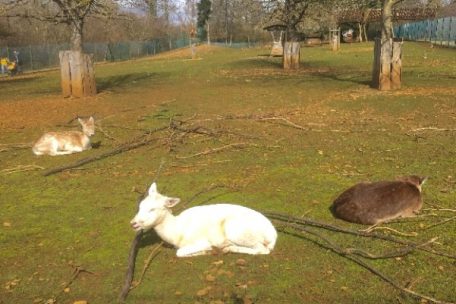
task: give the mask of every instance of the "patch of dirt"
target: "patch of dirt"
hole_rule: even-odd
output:
[[[410,87],[408,88],[404,88],[400,90],[394,91],[391,92],[392,95],[399,96],[408,96],[406,95],[415,96],[424,96],[443,95],[447,95],[456,96],[456,87]]]
[[[5,129],[16,129],[33,128],[46,129],[65,124],[76,117],[94,116],[96,120],[118,112],[127,112],[129,109],[129,105],[114,103],[109,99],[109,93],[99,93],[96,97],[86,98],[64,98],[56,96],[51,96],[41,99],[25,100],[17,100],[9,102],[0,103],[0,114],[2,118],[0,121],[0,128]],[[146,103],[153,103],[147,99],[143,104],[136,104],[129,113],[141,111]]]
[[[145,58],[142,60],[147,60],[168,59],[186,59],[191,60],[191,51],[189,46],[182,48],[158,54],[152,57]],[[196,47],[196,52],[198,59],[202,55],[208,54],[211,53],[220,48],[220,47],[215,46],[201,45]]]
[[[291,75],[295,76],[296,75],[302,75],[323,74],[331,72],[331,69],[326,67],[312,68],[314,67],[306,67],[301,69],[292,71],[288,71],[281,68],[267,68],[245,69],[238,70],[228,69],[221,69],[219,72],[220,75],[228,77],[251,77],[249,78],[268,76],[282,76],[286,77]]]

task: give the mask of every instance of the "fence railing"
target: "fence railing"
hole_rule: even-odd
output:
[[[439,45],[451,47],[456,47],[456,17],[446,17],[432,20],[428,20],[398,25],[394,27],[394,31],[395,37],[405,39],[403,40],[422,41],[427,41]]]
[[[98,43],[85,43],[83,47],[85,52],[93,55],[95,62],[110,61],[119,61],[142,57],[157,54],[161,52],[184,47],[190,44],[187,36],[181,38],[172,40],[165,38],[139,42]],[[0,57],[8,57],[12,62],[15,58],[13,52],[16,51],[19,53],[19,61],[22,70],[36,70],[55,67],[59,66],[59,57],[58,55],[60,51],[69,49],[69,44],[46,44],[44,45],[35,45],[15,47],[0,47]]]

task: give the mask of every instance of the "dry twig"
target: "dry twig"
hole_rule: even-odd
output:
[[[414,291],[409,288],[405,288],[386,275],[353,254],[352,252],[345,250],[336,244],[320,234],[305,227],[297,225],[292,225],[290,227],[301,233],[306,233],[312,235],[318,239],[324,241],[322,242],[309,237],[307,237],[301,234],[303,237],[324,248],[332,251],[337,254],[350,260],[361,266],[377,276],[395,288],[399,290],[416,298],[422,299],[438,304],[455,304],[455,303],[439,300],[423,294]]]
[[[427,226],[421,229],[423,229],[424,230],[436,227],[437,226],[441,225],[454,220],[456,219],[456,216],[454,216],[449,218],[434,224]]]
[[[18,165],[18,166],[11,168],[7,168],[0,171],[1,174],[7,175],[20,172],[23,172],[35,170],[42,170],[45,168],[37,165]]]
[[[149,136],[155,133],[164,130],[168,128],[168,126],[162,127],[149,131],[142,135],[135,138],[132,142],[128,143],[124,143],[113,149],[95,156],[88,157],[84,158],[72,163],[58,167],[49,169],[44,172],[42,176],[47,176],[67,170],[79,167],[86,164],[106,158],[115,155],[138,148],[148,144],[156,140],[156,138]]]
[[[0,153],[3,152],[7,152],[12,150],[16,150],[27,149],[32,147],[32,143],[15,143],[11,144],[0,144]]]
[[[234,144],[229,144],[221,147],[210,149],[194,154],[187,156],[176,156],[177,159],[186,159],[204,155],[206,155],[220,152],[221,151],[231,148],[243,148],[247,146],[253,146],[257,147],[259,145],[248,143],[232,143]]]
[[[373,238],[391,242],[408,246],[415,246],[418,250],[423,251],[430,253],[434,255],[441,256],[452,259],[456,259],[456,255],[446,253],[437,251],[430,248],[424,247],[420,247],[419,244],[406,240],[387,235],[375,233],[376,232],[370,233],[359,231],[352,230],[345,228],[336,226],[306,218],[298,218],[283,214],[274,212],[261,212],[266,216],[272,219],[278,220],[287,223],[292,223],[302,225],[307,225],[328,230],[341,233],[363,237]]]
[[[375,230],[385,230],[390,231],[398,235],[408,237],[414,237],[418,235],[418,233],[414,232],[408,233],[402,232],[392,228],[388,227],[380,226],[375,226],[375,225],[366,229],[360,230],[358,231],[369,233]]]

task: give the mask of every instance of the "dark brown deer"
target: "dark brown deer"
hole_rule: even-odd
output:
[[[359,183],[348,189],[338,196],[334,201],[330,209],[333,215],[338,218],[351,222],[356,223],[373,225],[400,217],[412,217],[420,210],[422,206],[421,187],[426,180],[426,177],[413,176],[402,177],[395,181],[383,181],[368,183]]]

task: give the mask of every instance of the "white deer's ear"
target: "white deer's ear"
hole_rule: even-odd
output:
[[[81,125],[83,122],[81,119],[81,118],[78,117],[78,121]]]
[[[178,204],[180,201],[180,199],[178,198],[167,198],[165,202],[165,207],[167,208],[171,208]]]
[[[94,118],[92,116],[89,118],[89,122],[93,123],[94,122]]]
[[[425,177],[421,177],[420,180],[420,185],[423,185],[428,179],[428,178],[426,175]]]
[[[149,195],[153,194],[157,192],[157,186],[155,182],[150,186],[150,187],[148,191]]]

